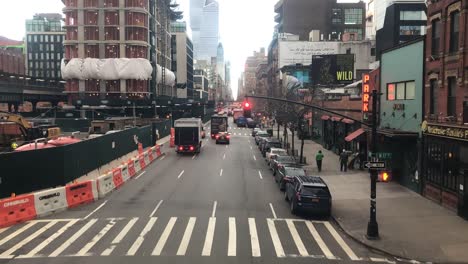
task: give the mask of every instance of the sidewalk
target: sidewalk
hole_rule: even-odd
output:
[[[400,256],[412,260],[450,263],[461,262],[468,263],[468,222],[459,217],[453,212],[394,182],[386,183],[377,183],[377,215],[379,226],[380,240],[371,241],[365,238],[369,217],[370,197],[370,179],[367,171],[349,170],[345,173],[339,171],[339,160],[337,155],[310,140],[305,140],[304,149],[304,155],[307,159],[308,164],[306,168],[309,174],[322,176],[328,185],[333,196],[333,217],[348,234],[365,244],[396,256]],[[315,155],[319,149],[323,151],[324,157],[322,168],[322,172],[318,173],[315,163]],[[300,140],[296,137],[295,148],[300,149]]]

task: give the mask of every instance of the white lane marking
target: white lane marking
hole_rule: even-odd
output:
[[[194,156],[193,154],[192,160],[194,160],[196,158],[197,154],[195,154]]]
[[[108,201],[107,199],[106,201],[105,201],[94,210],[82,219],[86,220],[88,218],[104,206]]]
[[[182,175],[183,175],[185,171],[184,170],[178,175],[178,179],[180,179]]]
[[[220,172],[219,176],[222,176],[223,174],[223,169],[221,169]]]
[[[226,148],[228,148],[228,145],[226,145]]]
[[[267,219],[267,222],[270,233],[275,250],[277,257],[285,257],[285,253],[280,241],[279,236],[276,229],[274,221],[271,219]]]
[[[111,246],[106,249],[102,252],[101,256],[109,256],[113,251],[117,245],[118,244],[119,244],[138,220],[138,217],[134,217],[136,218],[132,218],[128,223],[122,230],[114,239],[111,243]]]
[[[160,160],[160,161],[164,160],[166,156],[164,155]]]
[[[215,227],[216,222],[216,218],[212,217],[209,220],[206,236],[203,249],[202,252],[202,256],[210,256],[213,242]]]
[[[328,260],[329,259],[336,259],[336,258],[331,252],[319,234],[316,229],[311,222],[305,222],[306,225],[314,239],[317,243],[320,248]]]
[[[260,179],[264,179],[263,178],[261,171],[258,171],[258,172]]]
[[[138,175],[135,179],[135,180],[139,179],[142,175],[146,173],[146,171],[144,171]]]
[[[59,221],[51,221],[45,226],[41,228],[34,233],[30,235],[26,238],[16,244],[11,248],[7,250],[0,255],[0,259],[10,259],[14,257],[14,255],[10,255],[43,233],[49,229]]]
[[[225,160],[226,156],[225,152],[223,155],[223,160]]]
[[[228,256],[236,256],[237,235],[236,230],[236,219],[233,217],[229,217],[229,230],[228,249]]]
[[[196,218],[194,217],[190,217],[182,239],[178,249],[177,254],[178,256],[182,256],[185,255],[189,244],[194,227],[196,222]]]
[[[255,218],[248,218],[249,227],[249,231],[251,240],[252,254],[253,257],[260,257],[261,255],[260,247],[259,242],[255,220]]]
[[[293,238],[295,244],[301,256],[308,256],[309,254],[305,246],[302,241],[296,228],[293,221],[289,220],[286,220],[287,225],[290,232]]]
[[[134,243],[128,251],[126,255],[129,256],[133,256],[138,250],[144,241],[146,234],[151,230],[157,219],[158,218],[152,217],[150,219],[138,237]]]
[[[168,239],[177,220],[177,217],[171,217],[159,240],[154,249],[151,255],[156,256],[162,255],[161,254],[161,253]]]
[[[80,229],[69,238],[66,242],[62,243],[60,247],[59,247],[53,252],[48,256],[50,257],[56,257],[62,253],[65,250],[74,242],[85,232],[93,225],[99,220],[97,219],[92,219],[87,223]]]
[[[39,255],[35,255],[39,252],[53,241],[62,234],[70,227],[80,220],[76,219],[69,222],[55,233],[51,236],[42,242],[27,254],[18,256],[15,258],[33,258],[40,257]]]
[[[13,233],[6,237],[1,240],[0,241],[0,245],[2,245],[23,232],[28,229],[36,223],[37,222],[30,222],[24,226]]]
[[[210,217],[214,218],[215,216],[216,211],[217,207],[217,201],[214,201],[213,206],[212,212],[212,216]]]
[[[395,261],[391,261],[387,259],[383,258],[376,258],[370,257],[369,259],[373,262],[381,262],[392,263],[392,264],[396,263]],[[418,263],[420,262],[414,261],[411,262],[414,263]]]
[[[341,237],[337,232],[331,225],[329,222],[324,222],[325,227],[326,227],[334,238],[342,248],[348,256],[350,259],[355,261],[360,260],[352,250]]]
[[[273,207],[272,203],[269,203],[270,208],[274,219],[277,219],[277,216]]]
[[[255,156],[256,155],[253,155],[253,159],[256,161],[257,160]]]
[[[106,234],[116,223],[116,221],[115,220],[111,220],[99,233],[95,235],[89,243],[88,243],[79,251],[73,256],[89,256],[88,251],[103,238]]]
[[[251,151],[253,149],[251,145],[250,147]]]
[[[153,217],[156,212],[161,205],[163,201],[164,200],[160,200],[153,211],[152,212],[149,217],[151,217],[149,218]]]

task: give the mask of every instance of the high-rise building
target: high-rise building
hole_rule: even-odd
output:
[[[195,71],[194,69],[194,93],[193,98],[202,101],[212,100],[215,98],[209,98],[209,80],[207,74],[204,70],[200,69],[196,69]]]
[[[155,100],[160,96],[175,96],[175,76],[170,70],[171,65],[170,6],[168,1],[146,0],[88,0],[84,1],[70,0],[64,0],[65,26],[66,30],[65,51],[65,64],[62,71],[63,76],[67,81],[66,88],[70,101],[89,104],[107,104],[110,100],[117,102],[131,100]]]
[[[186,22],[171,22],[172,42],[172,65],[171,70],[175,73],[176,77],[177,97],[180,98],[193,98],[193,46],[192,42],[188,36],[186,30]]]
[[[217,48],[216,63],[217,74],[219,74],[222,80],[225,80],[225,68],[224,53],[224,49],[222,43],[219,43]]]
[[[194,48],[194,58],[199,58],[196,56],[198,56],[197,52],[199,51],[200,33],[203,15],[203,8],[205,5],[205,1],[207,0],[190,0],[190,24],[192,35],[192,40]]]
[[[199,29],[192,26],[192,35],[195,44],[194,48],[195,58],[197,60],[205,60],[210,61],[211,57],[215,57],[217,55],[217,51],[219,40],[219,3],[215,0],[206,0],[202,9],[200,27]]]
[[[232,100],[232,96],[233,96],[232,92],[231,79],[231,65],[230,61],[226,61],[225,66],[225,76],[226,98],[228,100]]]
[[[240,100],[244,98],[245,94],[244,76],[245,75],[243,71],[238,79],[238,84],[237,95],[236,100]]]
[[[60,64],[64,54],[63,49],[63,42],[65,38],[65,33],[61,25],[62,15],[60,14],[37,14],[31,19],[26,19],[26,26],[25,50],[26,60],[26,71],[28,76],[46,79],[61,79],[61,69]]]
[[[257,67],[262,63],[266,63],[267,62],[267,58],[265,54],[265,48],[261,48],[259,52],[255,51],[254,50],[253,56],[249,56],[245,62],[244,75],[245,94],[248,95],[255,95],[257,94],[256,87],[257,78],[256,80]]]

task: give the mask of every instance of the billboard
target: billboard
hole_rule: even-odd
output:
[[[320,42],[298,41],[279,41],[278,46],[278,51],[279,63],[278,67],[281,68],[284,66],[297,64],[310,65],[311,63],[312,56],[316,55],[337,54],[339,49],[339,42],[330,42],[324,41]]]
[[[349,84],[353,82],[354,78],[354,54],[336,54],[332,55],[312,55],[311,76],[314,84],[326,85],[335,84]]]

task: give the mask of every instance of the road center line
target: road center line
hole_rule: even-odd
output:
[[[152,218],[160,206],[162,204],[163,200],[160,200],[153,211],[152,212],[149,217],[151,218],[151,216]]]
[[[217,205],[217,201],[214,201],[212,213],[212,216],[210,216],[214,218],[215,216]]]
[[[226,154],[224,152],[223,159],[224,161],[226,157]]]
[[[253,155],[253,159],[256,161],[257,160],[255,156],[256,155]]]
[[[270,208],[272,212],[273,218],[276,219],[277,217],[277,216],[273,207],[272,203],[269,203]]]
[[[222,176],[223,174],[223,169],[221,169],[220,172],[219,176]]]
[[[184,170],[178,175],[178,179],[180,179],[182,175],[183,175],[185,171]]]
[[[251,151],[253,149],[251,145],[250,147]]]
[[[145,171],[144,171],[138,175],[135,179],[135,180],[139,178],[144,174],[147,172]]]
[[[260,170],[259,172],[258,170],[258,172],[260,179],[263,179],[263,177]]]
[[[96,212],[105,205],[108,201],[107,199],[106,201],[105,201],[94,210],[89,214],[82,219],[86,219],[88,218],[93,214]]]

